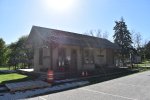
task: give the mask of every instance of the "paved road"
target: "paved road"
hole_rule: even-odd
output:
[[[144,72],[127,76],[120,78],[104,82],[103,82],[96,84],[79,88],[66,91],[52,94],[41,96],[28,99],[31,100],[150,100],[150,71],[145,71],[147,72]]]

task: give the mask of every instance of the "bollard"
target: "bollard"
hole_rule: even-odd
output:
[[[88,72],[86,70],[85,75],[86,76],[88,76]]]
[[[52,83],[54,79],[54,74],[52,70],[48,70],[47,75],[47,82]]]
[[[84,71],[82,71],[82,77],[86,76],[85,75]]]

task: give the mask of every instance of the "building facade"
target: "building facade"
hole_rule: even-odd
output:
[[[106,39],[89,36],[75,33],[69,32],[53,29],[46,28],[35,26],[33,26],[30,33],[26,43],[28,48],[33,48],[34,52],[34,71],[46,71],[49,69],[55,71],[59,71],[76,72],[85,70],[89,71],[96,70],[96,67],[100,66],[109,67],[115,67],[115,53],[117,49],[117,46],[113,43],[109,41]]]

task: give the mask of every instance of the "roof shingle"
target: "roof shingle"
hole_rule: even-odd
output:
[[[60,44],[71,45],[84,47],[99,48],[110,48],[117,49],[118,47],[117,45],[107,40],[107,39],[95,37],[81,34],[70,32],[63,31],[59,30],[46,28],[37,26],[33,26],[32,29],[34,29],[40,36],[40,38],[48,42],[52,41]]]

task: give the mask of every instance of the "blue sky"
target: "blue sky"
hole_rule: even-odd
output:
[[[112,36],[114,33],[113,28],[115,24],[114,21],[119,20],[120,20],[121,16],[123,16],[130,31],[134,30],[136,32],[140,32],[143,38],[143,41],[147,40],[148,42],[150,39],[150,14],[149,12],[150,8],[149,3],[150,5],[150,0],[75,0],[75,2],[70,6],[72,7],[65,9],[67,10],[59,11],[48,7],[50,2],[46,2],[46,0],[0,0],[0,38],[3,38],[6,42],[8,44],[12,42],[15,42],[17,39],[23,35],[25,35],[29,34],[32,26],[33,25],[57,29],[74,32],[79,33],[83,33],[93,29],[93,30],[100,29],[104,32],[107,31],[109,34],[109,39],[113,41]]]

